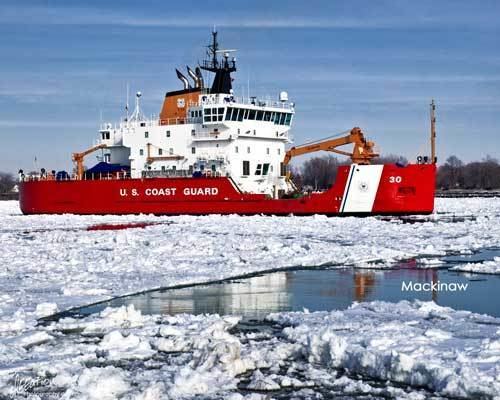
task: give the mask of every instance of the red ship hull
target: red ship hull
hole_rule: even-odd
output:
[[[25,181],[20,184],[20,206],[23,214],[146,214],[169,215],[232,214],[251,215],[255,214],[278,215],[309,215],[316,214],[335,215],[428,214],[433,212],[436,167],[432,164],[411,164],[404,167],[389,164],[381,166],[356,165],[339,167],[336,181],[329,190],[319,193],[314,192],[294,199],[272,199],[260,194],[241,193],[230,178],[220,177],[192,178],[162,178],[58,181],[52,180],[41,180]]]

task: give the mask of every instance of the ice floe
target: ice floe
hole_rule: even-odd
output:
[[[469,272],[481,274],[500,274],[500,257],[494,257],[494,259],[490,261],[486,261],[475,263],[467,263],[456,266],[451,268],[451,270],[465,272]]]
[[[461,398],[493,398],[500,395],[500,319],[438,306],[431,302],[403,302],[396,303],[375,302],[355,304],[345,311],[276,313],[267,317],[267,326],[272,332],[245,332],[238,324],[239,318],[211,315],[143,316],[131,306],[106,311],[78,320],[68,319],[35,328],[37,332],[15,342],[2,342],[2,354],[9,354],[13,359],[3,358],[0,373],[0,396],[8,396],[21,389],[15,383],[21,377],[27,381],[45,379],[45,383],[34,390],[26,389],[24,395],[35,394],[39,391],[56,392],[63,398],[107,399],[116,398],[138,399],[183,398],[250,398],[267,393],[274,398],[289,398],[291,393],[300,398],[321,398],[325,395],[368,395],[372,398],[398,398],[421,399],[446,397]],[[67,329],[76,324],[86,335],[76,335]]]

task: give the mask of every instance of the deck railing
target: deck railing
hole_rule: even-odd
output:
[[[45,181],[75,181],[112,180],[127,180],[132,178],[129,172],[121,172],[117,173],[87,173],[83,175],[81,179],[75,174],[68,174],[59,176],[51,174],[30,174],[18,177],[20,182]],[[157,178],[210,178],[223,176],[222,172],[208,170],[195,172],[183,170],[151,170],[147,171],[142,171],[140,179]]]

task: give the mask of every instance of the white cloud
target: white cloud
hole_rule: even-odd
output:
[[[248,10],[242,10],[234,9],[230,17],[224,17],[217,13],[211,13],[205,10],[198,15],[191,16],[147,14],[143,12],[133,14],[134,10],[127,12],[113,10],[84,7],[67,7],[50,5],[46,7],[35,6],[21,7],[3,6],[0,10],[0,23],[28,24],[67,25],[120,25],[134,27],[208,28],[215,23],[218,27],[237,28],[326,28],[352,29],[401,28],[409,29],[417,27],[443,26],[443,24],[473,24],[480,23],[482,27],[486,27],[484,17],[476,21],[470,17],[433,15],[420,11],[411,14],[411,7],[395,14],[390,12],[395,8],[388,7],[384,16],[377,15],[357,13],[355,17],[336,15],[327,15],[319,17],[297,16],[287,15],[285,11],[272,17],[254,15],[250,15]]]
[[[97,128],[97,123],[93,121],[81,121],[47,120],[30,120],[26,119],[10,120],[0,119],[0,127],[11,128],[90,128]]]

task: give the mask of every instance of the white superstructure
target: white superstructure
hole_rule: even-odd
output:
[[[226,57],[223,61],[212,61],[216,67],[200,67],[217,73],[211,90],[203,87],[203,82],[192,71],[188,69],[189,75],[194,79],[195,88],[191,88],[185,77],[177,70],[178,77],[184,82],[184,90],[167,93],[159,118],[146,119],[140,109],[140,92],[136,96],[136,108],[132,115],[116,125],[108,124],[101,125],[99,143],[107,146],[103,152],[104,162],[130,167],[131,178],[155,177],[195,176],[200,175],[230,176],[243,192],[263,193],[276,197],[279,191],[288,191],[282,162],[285,154],[285,145],[291,141],[290,130],[294,113],[294,104],[289,102],[287,92],[281,92],[275,101],[261,100],[254,97],[246,99],[234,97],[232,89],[214,90],[214,86],[221,83],[225,76],[236,69],[232,60],[232,67]],[[216,33],[214,39],[214,55],[217,51]],[[222,69],[225,62],[226,70]]]

